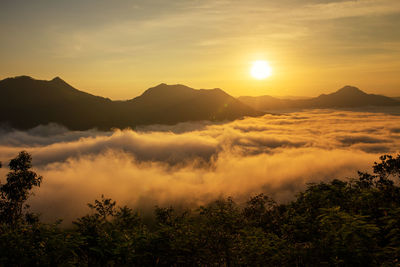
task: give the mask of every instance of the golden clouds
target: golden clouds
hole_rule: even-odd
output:
[[[308,182],[355,176],[357,170],[367,170],[380,154],[400,152],[400,134],[395,125],[399,125],[400,117],[386,114],[323,110],[279,115],[267,115],[261,118],[248,118],[228,123],[212,124],[208,122],[184,123],[173,126],[152,125],[131,131],[100,132],[96,131],[72,132],[56,125],[42,126],[26,132],[2,132],[0,140],[0,159],[4,162],[23,149],[33,154],[35,168],[44,178],[44,183],[32,199],[32,207],[39,211],[44,211],[52,217],[72,218],[85,211],[84,203],[91,201],[103,193],[122,203],[128,203],[145,211],[157,204],[161,205],[176,204],[189,205],[203,203],[219,196],[232,196],[238,198],[248,194],[265,192],[280,201],[288,200]]]

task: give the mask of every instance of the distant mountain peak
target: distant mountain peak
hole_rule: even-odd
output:
[[[33,78],[27,75],[20,75],[22,76],[17,76],[12,78],[8,78],[8,79],[19,80],[34,80]]]
[[[165,83],[161,83],[156,86],[154,87],[162,87],[169,86]]]
[[[219,88],[209,89],[194,89],[185,85],[181,84],[171,84],[171,85],[164,83],[162,83],[154,87],[152,87],[146,90],[142,95],[143,96],[149,96],[160,95],[180,97],[186,95],[190,95],[195,96],[192,94],[203,93],[211,93],[217,95],[222,95],[231,97],[230,96],[230,95],[226,93],[226,92]]]
[[[171,84],[161,83],[157,85],[153,87],[152,87],[148,89],[159,88],[174,88],[181,87],[190,88],[186,86],[181,84]]]
[[[65,82],[58,76],[57,76],[50,81],[56,81],[57,82],[61,81]]]
[[[232,120],[246,116],[258,116],[264,114],[251,108],[219,89],[201,90],[194,89],[181,84],[168,85],[164,83],[158,85],[145,91],[142,95],[127,101],[113,101],[86,93],[78,90],[69,85],[58,76],[50,80],[37,80],[26,76],[21,78],[10,78],[0,82],[0,91],[2,95],[0,102],[0,124],[6,123],[12,127],[20,129],[28,129],[38,125],[53,122],[61,124],[73,130],[85,130],[94,128],[103,129],[134,127],[138,125],[159,124],[173,124],[183,122],[204,120],[219,121]]]
[[[359,89],[359,88],[352,86],[349,85],[345,86],[337,91],[336,94],[361,94],[365,95],[366,93]]]
[[[50,81],[50,83],[60,86],[62,86],[73,87],[70,85],[58,76],[54,78]]]
[[[200,89],[199,91],[207,92],[212,93],[216,95],[220,95],[232,97],[230,95],[220,88],[214,88],[212,89]]]
[[[184,85],[180,84],[169,85],[165,83],[162,83],[154,87],[152,87],[148,89],[141,95],[146,96],[157,94],[170,94],[186,92],[192,91],[195,90],[191,88]]]
[[[38,80],[31,77],[27,75],[20,75],[22,76],[17,76],[10,78],[8,78],[4,79],[9,81],[16,82],[30,82],[34,81],[35,82],[39,82],[52,83],[58,85],[66,85],[71,86],[59,77],[58,76],[54,78],[51,80]]]
[[[169,87],[170,86],[165,83],[161,83],[157,85],[149,88],[145,91],[147,91],[151,89],[160,89]]]
[[[397,99],[375,94],[369,94],[354,86],[347,85],[333,93],[319,95],[318,97],[303,99],[292,100],[288,99],[275,99],[272,97],[265,96],[255,97],[240,97],[239,100],[248,105],[259,110],[286,110],[284,109],[292,110],[299,109],[322,108],[355,108],[377,106],[400,106],[400,101]]]

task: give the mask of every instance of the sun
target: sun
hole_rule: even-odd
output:
[[[262,80],[267,78],[271,76],[272,72],[272,68],[270,66],[267,61],[262,60],[258,60],[253,62],[250,72],[252,77],[256,78],[254,79]]]

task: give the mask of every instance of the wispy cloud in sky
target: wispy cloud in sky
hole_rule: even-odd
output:
[[[0,53],[3,63],[0,67],[1,77],[28,74],[47,79],[60,76],[81,88],[99,94],[115,98],[131,98],[150,86],[161,82],[174,83],[185,83],[196,87],[209,88],[220,87],[235,95],[252,94],[265,94],[266,89],[277,95],[282,89],[287,94],[296,94],[300,89],[310,96],[325,88],[332,90],[349,83],[356,84],[368,90],[379,92],[384,87],[384,93],[395,94],[399,87],[399,50],[400,4],[397,0],[319,1],[292,0],[268,1],[255,0],[243,1],[163,1],[159,0],[139,1],[107,1],[103,0],[71,1],[38,1],[6,0],[0,2],[0,33],[4,36]],[[259,58],[268,59],[276,70],[274,77],[263,83],[252,81],[248,74],[248,63]]]

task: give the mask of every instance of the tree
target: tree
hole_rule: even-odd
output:
[[[379,163],[375,162],[373,168],[375,173],[382,179],[386,179],[390,177],[391,175],[393,176],[397,176],[400,180],[400,154],[395,158],[390,155],[384,155],[380,157],[381,162]]]
[[[30,170],[32,167],[32,158],[30,154],[25,151],[21,151],[18,156],[10,161],[9,166],[10,171],[7,175],[7,181],[4,185],[0,185],[0,211],[1,217],[0,219],[11,225],[15,226],[22,220],[24,204],[31,194],[31,189],[35,186],[40,186],[42,179],[42,177]],[[31,214],[25,214],[30,218],[32,218]]]
[[[310,184],[290,202],[279,204],[264,194],[254,196],[242,205],[237,204],[230,198],[217,200],[195,209],[177,210],[172,207],[164,208],[155,207],[155,217],[142,219],[139,213],[130,208],[117,206],[114,200],[103,197],[88,205],[93,212],[76,220],[73,227],[67,228],[54,224],[47,224],[36,220],[34,224],[28,220],[26,211],[24,220],[22,210],[33,186],[39,186],[42,178],[31,170],[31,156],[23,151],[9,163],[10,171],[7,177],[7,183],[0,186],[0,266],[278,266],[399,266],[400,258],[400,188],[395,180],[400,174],[400,157],[383,156],[380,163],[375,163],[373,174],[359,172],[359,177],[348,181],[338,180]]]

